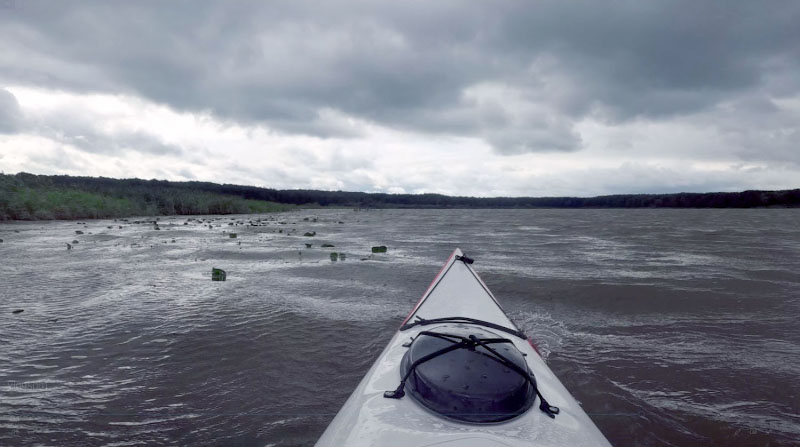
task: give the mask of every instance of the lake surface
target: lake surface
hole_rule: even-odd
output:
[[[284,214],[248,216],[161,217],[158,224],[116,221],[0,223],[0,408],[0,445],[138,445],[143,443],[185,445],[312,446],[455,247],[476,259],[474,266],[515,322],[540,345],[549,364],[614,446],[797,446],[800,430],[800,210],[651,210],[309,210]],[[211,282],[212,266],[227,270],[227,282]],[[372,245],[388,245],[388,253],[368,256]],[[330,251],[346,253],[345,261],[331,262]]]

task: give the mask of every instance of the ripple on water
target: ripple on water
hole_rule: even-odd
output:
[[[130,445],[153,444],[311,445],[317,439],[456,245],[477,259],[474,266],[516,322],[535,341],[547,362],[615,445],[791,445],[800,435],[795,384],[800,366],[800,342],[793,317],[800,309],[796,291],[800,282],[800,238],[794,210],[504,210],[305,210],[274,216],[213,216],[161,218],[157,232],[150,223],[100,221],[1,224],[0,305],[6,309],[25,308],[22,314],[0,313],[0,445]],[[228,270],[227,282],[210,281],[212,266]],[[369,256],[372,245],[389,245],[388,254]],[[330,251],[348,253],[346,262],[330,262]],[[80,240],[69,252],[65,243]],[[300,235],[315,230],[313,239]]]

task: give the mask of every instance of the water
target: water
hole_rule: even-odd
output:
[[[210,216],[203,223],[183,217],[161,218],[157,232],[151,224],[116,221],[0,223],[0,424],[0,445],[138,445],[143,443],[185,445],[313,445],[453,249],[458,246],[477,260],[474,266],[514,320],[540,344],[550,366],[615,446],[789,446],[800,440],[800,331],[795,320],[800,312],[800,211],[796,210],[312,210],[269,216]],[[212,266],[227,270],[227,282],[211,282]],[[371,245],[389,245],[388,254],[368,256]],[[346,252],[346,261],[330,262],[329,251]]]

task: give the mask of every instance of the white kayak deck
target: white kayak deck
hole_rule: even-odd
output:
[[[539,410],[539,398],[526,413],[507,421],[491,424],[473,424],[451,420],[436,414],[419,404],[408,394],[400,399],[384,398],[384,391],[396,389],[401,379],[400,363],[408,348],[403,346],[421,331],[430,329],[434,326],[416,326],[404,331],[396,333],[318,441],[317,447],[362,446],[412,447],[433,446],[486,446],[551,446],[555,447],[610,446],[608,442],[575,400],[547,366],[528,341],[500,332],[501,336],[509,338],[526,357],[527,362],[536,379],[539,390],[550,404],[559,408],[560,412],[554,419]],[[426,319],[453,317],[467,317],[495,323],[512,329],[517,329],[502,310],[494,297],[470,266],[455,259],[463,253],[456,249],[406,321],[410,322],[419,317]]]

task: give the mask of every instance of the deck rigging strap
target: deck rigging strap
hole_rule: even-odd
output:
[[[514,344],[511,340],[504,338],[480,338],[473,335],[466,337],[458,335],[428,331],[421,331],[416,338],[427,336],[438,338],[448,341],[452,344],[422,357],[412,363],[402,378],[396,390],[384,391],[384,398],[400,399],[405,396],[404,386],[407,380],[417,367],[422,364],[449,352],[459,349],[468,349],[473,350],[477,347],[482,347],[491,354],[489,358],[518,373],[529,382],[541,402],[539,409],[553,419],[560,412],[559,408],[549,404],[539,391],[536,381],[532,373],[521,368],[513,362],[489,346],[490,344],[507,343]]]
[[[509,328],[498,324],[477,319],[465,317],[445,317],[441,318],[425,319],[419,316],[416,316],[416,320],[412,322],[404,324],[399,330],[404,331],[416,326],[425,326],[433,324],[446,323],[460,323],[473,324],[483,326],[511,334],[524,340],[529,339],[524,333],[516,329]]]

